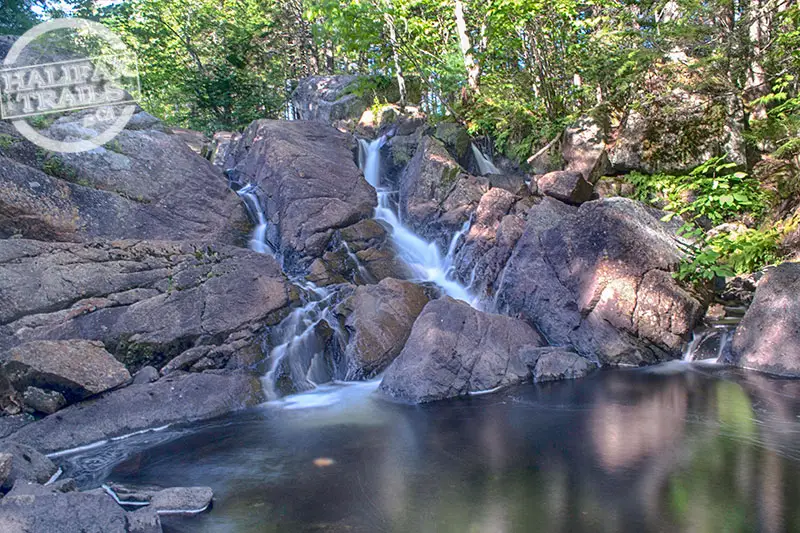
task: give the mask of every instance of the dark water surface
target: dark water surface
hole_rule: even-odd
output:
[[[348,532],[468,533],[545,532],[769,532],[800,531],[800,383],[751,373],[677,362],[648,369],[604,371],[580,381],[521,386],[502,393],[418,407],[389,404],[373,396],[374,384],[332,386],[197,427],[138,436],[60,460],[69,474],[77,475],[85,488],[110,480],[126,483],[211,486],[215,494],[214,509],[198,517],[165,519],[168,532]],[[314,464],[319,457],[333,460],[329,467]]]

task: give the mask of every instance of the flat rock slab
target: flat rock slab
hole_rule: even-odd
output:
[[[160,523],[156,520],[146,520],[144,516],[133,513],[128,513],[114,502],[108,495],[72,492],[67,493],[31,494],[0,500],[0,531],[7,533],[153,533],[161,531]],[[135,518],[129,515],[136,514]]]
[[[33,446],[44,453],[66,450],[106,440],[110,438],[176,423],[189,422],[212,418],[254,404],[261,399],[260,382],[252,375],[241,373],[220,374],[214,373],[189,374],[177,372],[154,383],[129,386],[71,406],[22,428],[10,436],[9,440]]]
[[[28,387],[40,387],[41,389],[59,392],[71,403],[127,383],[131,377],[125,366],[104,349],[103,344],[96,341],[70,340],[68,341],[37,341],[22,344],[11,349],[0,370],[4,373],[17,390],[24,391]]]
[[[117,483],[110,483],[103,488],[113,494],[121,505],[138,506],[147,505],[148,508],[160,514],[182,514],[191,515],[206,511],[211,504],[213,497],[213,490],[208,487],[175,487],[165,488],[149,486],[143,486],[125,485]]]

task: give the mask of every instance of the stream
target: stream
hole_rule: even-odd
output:
[[[107,481],[139,484],[212,486],[215,496],[212,512],[189,518],[164,517],[165,531],[192,533],[335,532],[582,532],[629,531],[652,532],[779,532],[800,530],[800,382],[777,379],[708,364],[677,361],[649,368],[600,371],[583,380],[520,386],[500,393],[415,407],[388,403],[373,394],[378,382],[329,384],[209,423],[140,435],[55,460],[86,489]]]

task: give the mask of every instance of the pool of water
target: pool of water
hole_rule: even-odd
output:
[[[506,532],[779,532],[800,530],[800,382],[700,364],[672,363],[645,369],[603,371],[579,381],[522,386],[495,394],[420,406],[394,405],[375,396],[376,383],[333,385],[201,425],[136,436],[75,455],[59,457],[58,462],[87,489],[106,481],[167,486],[208,485],[215,491],[213,510],[195,518],[165,518],[165,530],[184,533],[345,532],[439,533]]]

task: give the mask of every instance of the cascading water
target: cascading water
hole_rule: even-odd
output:
[[[317,333],[323,322],[337,334],[337,321],[329,317],[330,310],[338,294],[326,288],[319,287],[297,276],[289,278],[300,289],[302,306],[295,309],[282,321],[271,329],[268,338],[269,346],[273,346],[266,361],[270,366],[262,380],[264,390],[269,400],[274,400],[285,394],[313,389],[318,383],[332,381],[335,371],[325,359],[326,346]],[[249,242],[249,248],[256,252],[275,256],[276,249],[266,240],[267,218],[253,184],[248,183],[237,191],[256,225]]]
[[[692,334],[692,339],[687,346],[683,356],[683,361],[690,362],[704,360],[713,360],[717,361],[726,355],[735,329],[735,327],[730,325],[718,325],[697,330]]]
[[[249,248],[256,252],[266,254],[271,254],[275,251],[268,245],[266,238],[267,223],[266,216],[259,200],[255,192],[256,188],[253,184],[249,183],[236,192],[243,200],[248,211],[254,219],[256,224],[249,242]]]
[[[480,172],[484,176],[491,174],[503,174],[477,147],[474,143],[471,143],[471,148]]]
[[[380,149],[386,141],[384,136],[371,142],[359,138],[359,162],[368,183],[376,189],[378,200],[378,206],[375,212],[375,218],[386,222],[392,229],[391,235],[399,257],[409,265],[420,282],[433,282],[451,297],[473,304],[475,299],[464,286],[449,277],[453,264],[453,258],[459,238],[469,229],[469,221],[454,235],[449,246],[447,255],[443,257],[436,243],[425,241],[403,225],[391,205],[390,198],[392,191],[380,185]]]

